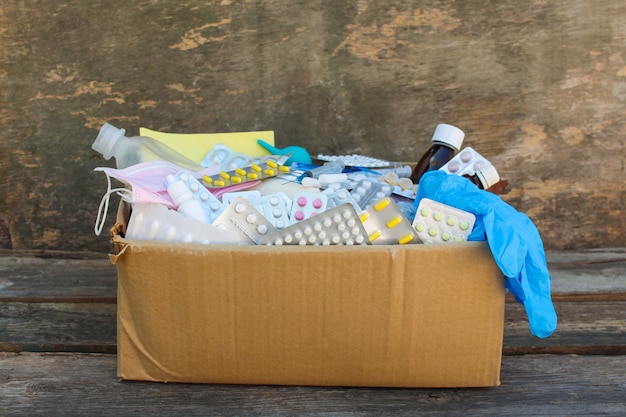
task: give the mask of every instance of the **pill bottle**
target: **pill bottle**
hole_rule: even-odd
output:
[[[439,169],[454,157],[461,147],[465,135],[463,131],[456,127],[448,124],[438,124],[432,138],[432,145],[424,154],[414,168],[410,178],[414,184],[418,184],[423,174],[429,171]]]
[[[92,149],[102,154],[105,159],[108,160],[114,157],[116,161],[116,165],[118,169],[122,169],[138,163],[156,160],[161,160],[170,162],[175,164],[182,168],[193,171],[200,171],[205,168],[198,164],[164,144],[152,138],[143,136],[125,137],[125,129],[119,129],[106,122],[101,128],[97,137],[92,145]]]
[[[500,181],[500,177],[497,171],[493,165],[488,164],[475,171],[474,175],[466,174],[462,176],[467,178],[473,183],[483,190],[487,190],[488,189]]]
[[[192,194],[183,181],[177,179],[171,174],[166,177],[167,191],[177,209],[177,211],[185,216],[199,221],[205,224],[209,223],[209,217],[202,204],[199,200],[195,199]]]

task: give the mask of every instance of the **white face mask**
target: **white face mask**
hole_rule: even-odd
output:
[[[166,189],[165,181],[168,175],[173,175],[183,168],[166,161],[149,161],[121,169],[102,167],[95,168],[95,171],[103,171],[107,178],[107,190],[100,203],[95,228],[96,236],[101,234],[108,211],[110,195],[116,193],[129,203],[157,203],[172,209],[176,208]],[[218,167],[212,167],[204,170],[192,173],[193,177],[200,178],[205,175],[213,175],[220,171]],[[116,179],[126,185],[126,187],[112,188],[111,183],[111,177]]]

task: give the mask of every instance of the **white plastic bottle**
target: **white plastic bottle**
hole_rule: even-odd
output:
[[[183,181],[177,179],[172,175],[168,175],[166,179],[167,191],[176,207],[178,212],[182,214],[186,217],[192,218],[205,224],[209,224],[209,217],[202,204],[199,200],[195,199],[192,194]]]
[[[185,169],[193,171],[200,171],[205,168],[198,164],[164,144],[152,138],[143,136],[125,137],[125,129],[117,128],[106,122],[101,128],[97,137],[91,148],[102,154],[106,160],[115,157],[117,169],[122,169],[138,163],[154,160],[161,160],[171,162]]]

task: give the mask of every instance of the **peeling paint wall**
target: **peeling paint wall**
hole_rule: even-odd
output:
[[[547,248],[562,249],[626,245],[626,223],[624,219],[626,104],[626,2],[615,0],[592,2],[578,0],[485,2],[482,7],[463,1],[228,1],[72,1],[9,1],[0,3],[0,248],[109,251],[108,239],[93,235],[97,207],[106,187],[105,179],[92,168],[112,164],[90,149],[100,126],[107,121],[136,135],[140,126],[171,132],[226,132],[248,130],[274,130],[278,146],[300,145],[315,153],[339,154],[358,153],[393,160],[417,160],[426,148],[437,122],[456,124],[466,132],[465,143],[491,159],[512,189],[503,198],[535,221]]]

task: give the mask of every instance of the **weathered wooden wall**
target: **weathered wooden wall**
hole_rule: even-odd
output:
[[[453,123],[467,132],[465,143],[487,156],[510,183],[511,192],[503,198],[536,222],[547,248],[559,249],[626,245],[626,223],[624,219],[626,106],[626,4],[623,0],[435,1],[385,0],[227,1],[92,0],[2,1],[0,7],[0,247],[109,251],[108,238],[93,235],[97,207],[105,188],[104,176],[91,172],[95,166],[110,165],[90,148],[100,126],[107,121],[136,135],[140,126],[186,133],[274,129],[278,145],[301,145],[316,153],[358,153],[396,160],[416,160],[427,147],[436,123]]]

